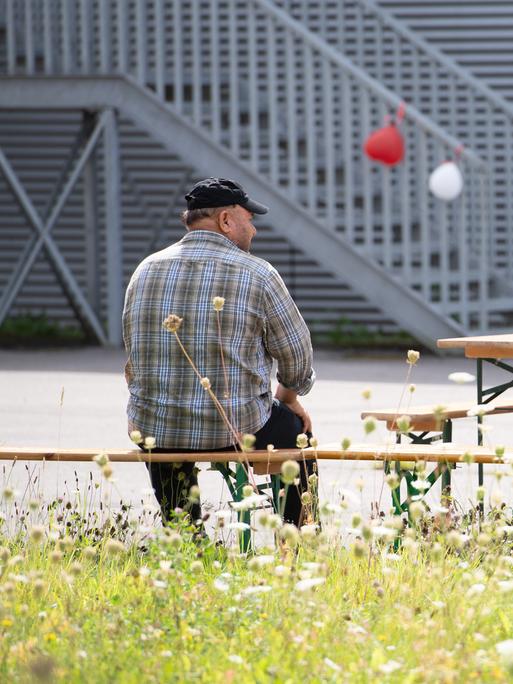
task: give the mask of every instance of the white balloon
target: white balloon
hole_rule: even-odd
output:
[[[453,200],[459,196],[463,188],[463,177],[456,163],[449,161],[445,161],[430,174],[429,181],[429,188],[433,195],[440,199],[447,201]]]

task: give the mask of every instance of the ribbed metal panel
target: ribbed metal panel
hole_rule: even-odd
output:
[[[390,11],[431,42],[508,98],[513,99],[513,64],[512,53],[513,31],[513,3],[508,0],[493,0],[486,2],[479,0],[435,0],[428,2],[420,0],[379,0],[379,4]]]

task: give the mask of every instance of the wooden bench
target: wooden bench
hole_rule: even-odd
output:
[[[111,449],[107,452],[112,463],[130,463],[159,462],[166,463],[190,461],[211,463],[224,476],[234,501],[242,500],[242,489],[248,482],[249,468],[258,465],[258,474],[272,473],[276,466],[290,459],[315,458],[319,460],[342,461],[364,461],[383,462],[385,471],[389,472],[392,465],[399,476],[399,486],[392,491],[392,503],[397,514],[408,512],[413,491],[412,482],[415,477],[415,462],[434,463],[435,467],[425,478],[431,487],[451,466],[462,462],[467,454],[471,453],[474,463],[513,463],[513,449],[507,449],[499,459],[494,450],[480,446],[466,447],[449,443],[437,445],[392,443],[388,444],[351,444],[345,451],[338,445],[332,444],[303,450],[295,449],[286,449],[271,451],[263,450],[240,454],[233,452],[164,453],[152,454],[137,450]],[[55,449],[10,447],[2,446],[0,450],[0,460],[60,462],[91,462],[97,453],[98,449]],[[271,483],[275,505],[277,505],[281,485],[280,478],[271,474]],[[242,548],[248,549],[250,545],[249,529],[241,541]],[[407,496],[401,500],[401,478],[407,481]],[[250,522],[249,511],[239,511],[239,521]],[[258,486],[260,491],[269,487],[269,483]]]
[[[452,420],[467,417],[468,411],[476,407],[476,403],[466,402],[449,403],[441,402],[437,405],[431,404],[409,407],[403,411],[398,412],[397,408],[377,409],[361,412],[362,419],[370,416],[379,421],[385,421],[388,430],[397,432],[397,426],[396,422],[399,416],[406,415],[411,419],[410,428],[412,432],[443,432],[446,424],[451,424]],[[513,397],[493,400],[488,407],[487,415],[513,412]],[[451,441],[449,438],[443,441]]]
[[[476,404],[468,402],[453,402],[436,405],[432,404],[408,407],[403,413],[398,413],[397,408],[377,409],[361,412],[362,419],[372,417],[378,421],[384,421],[388,430],[396,433],[396,440],[400,444],[402,435],[398,429],[397,422],[400,415],[407,415],[410,420],[409,428],[406,434],[412,441],[412,443],[426,445],[440,438],[440,432],[443,443],[450,443],[452,439],[452,420],[467,417],[470,410],[475,408]],[[513,398],[506,398],[496,399],[487,405],[487,415],[513,412]],[[441,476],[442,494],[446,497],[450,495],[451,487],[451,470],[456,467],[456,463],[449,463],[442,469]],[[409,492],[413,481],[411,474],[404,473]]]

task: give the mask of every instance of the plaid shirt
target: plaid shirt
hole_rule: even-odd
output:
[[[235,441],[181,350],[174,334],[162,328],[162,321],[172,313],[184,318],[178,335],[202,377],[208,377],[213,391],[223,406],[236,430],[242,433],[256,433],[266,422],[271,414],[272,397],[270,377],[273,359],[277,360],[279,382],[300,394],[307,394],[316,378],[312,366],[312,349],[308,329],[279,274],[269,263],[242,250],[222,235],[210,231],[196,230],[190,232],[179,242],[146,258],[135,271],[128,286],[123,315],[123,333],[128,356],[126,374],[130,396],[127,410],[130,429],[138,429],[145,436],[154,436],[158,448],[205,450],[229,446]],[[224,308],[219,314],[213,309],[212,299],[217,296],[225,298]],[[227,390],[220,352],[221,343],[229,386]],[[217,320],[218,315],[221,331],[219,336]]]

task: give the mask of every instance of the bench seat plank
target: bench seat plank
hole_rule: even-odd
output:
[[[503,458],[497,458],[493,449],[476,445],[464,446],[447,443],[440,445],[398,444],[394,443],[366,444],[351,444],[347,450],[342,451],[339,445],[331,444],[304,450],[304,456],[321,460],[380,461],[413,461],[446,462],[457,463],[462,461],[465,453],[472,453],[475,463],[513,463],[513,449],[506,449]],[[109,449],[105,451],[112,462],[182,462],[186,461],[224,463],[230,462],[279,463],[289,459],[301,460],[303,456],[299,449],[279,450],[270,453],[266,450],[255,451],[245,454],[237,454],[231,452],[166,453],[150,454],[135,450]],[[83,462],[91,461],[101,450],[95,449],[54,449],[31,447],[11,447],[1,446],[0,451],[0,460]]]
[[[440,421],[467,417],[468,411],[476,406],[476,402],[457,402],[445,403],[441,402],[439,405],[429,404],[409,407],[399,414],[396,408],[377,409],[361,412],[361,419],[371,416],[380,421],[386,421],[388,430],[396,430],[395,422],[400,415],[406,415],[410,417],[412,430],[427,431],[440,430]],[[513,412],[513,397],[497,399],[489,403],[487,415]]]

